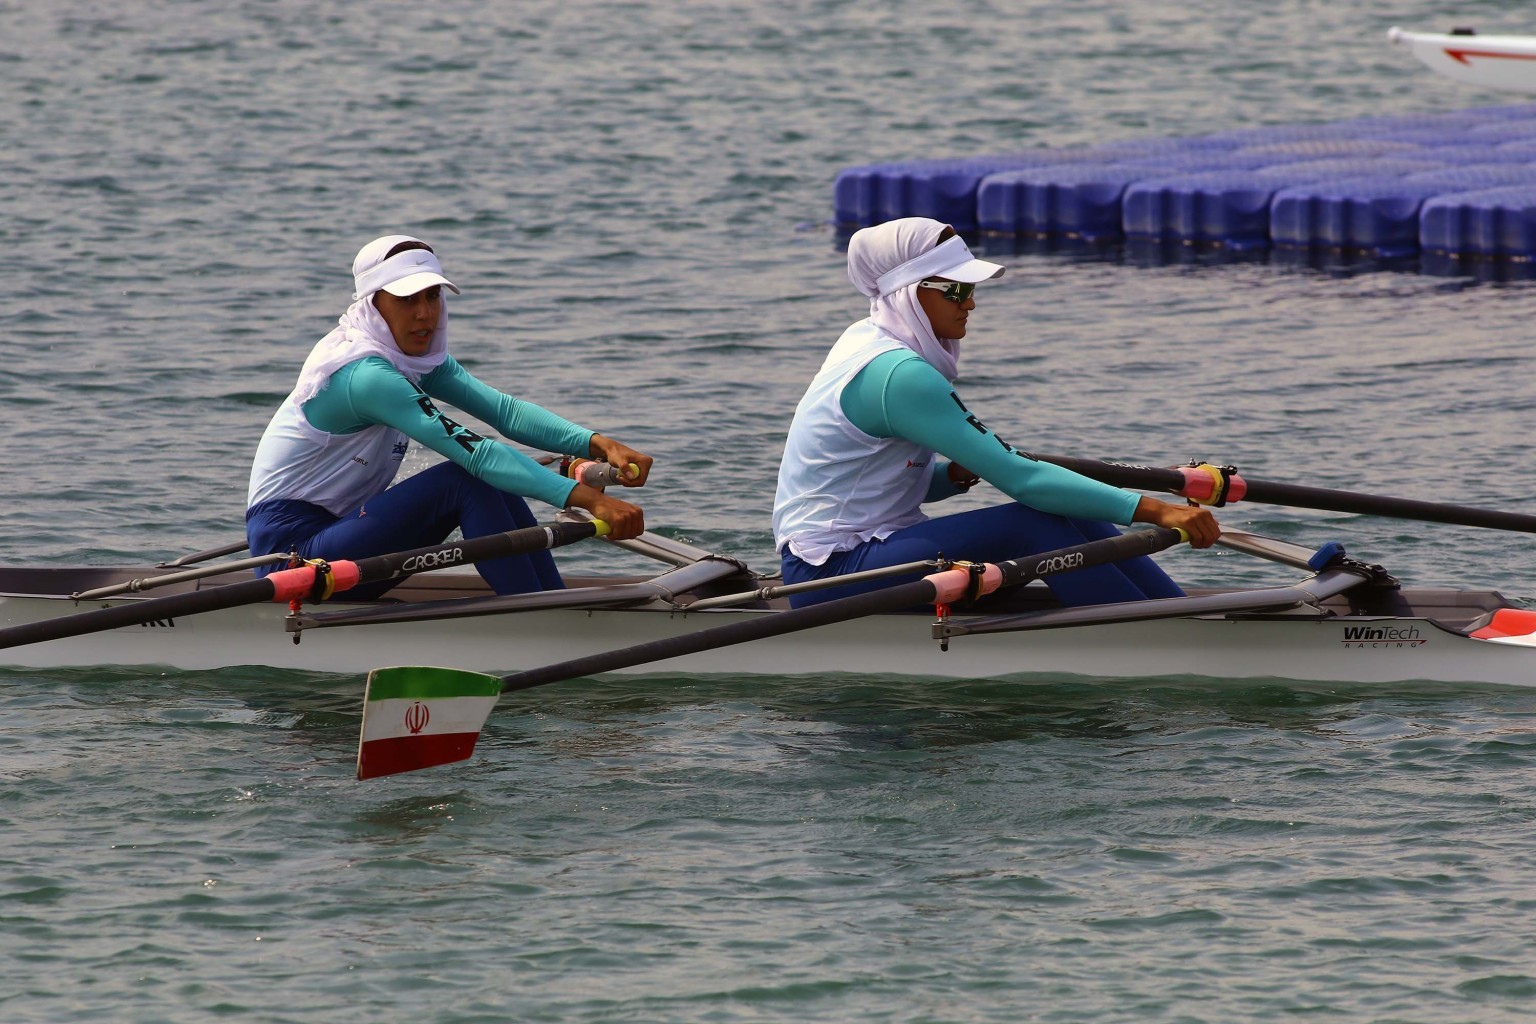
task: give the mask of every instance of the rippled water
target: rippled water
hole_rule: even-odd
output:
[[[0,1020],[506,1021],[1523,1021],[1536,994],[1532,692],[1060,680],[1020,686],[893,681],[842,676],[566,683],[505,702],[468,765],[368,785],[351,780],[360,679],[274,672],[0,671]],[[395,5],[66,1],[0,5],[0,197],[9,281],[0,411],[7,438],[0,560],[58,564],[163,558],[239,536],[249,453],[307,349],[343,308],[356,247],[386,230],[421,232],[465,290],[453,303],[454,350],[478,374],[658,455],[646,516],[655,530],[771,566],[767,510],[785,425],[823,351],[859,309],[829,223],[833,176],[851,164],[1514,102],[1436,78],[1384,41],[1387,27],[1450,28],[1442,6],[1151,4],[552,3]],[[1193,456],[1240,464],[1249,476],[1527,511],[1536,496],[1527,456],[1530,283],[1500,271],[1462,276],[1040,251],[986,239],[1010,274],[982,291],[962,365],[966,399],[1007,438],[1031,450],[1167,464]],[[1536,601],[1533,543],[1525,536],[1239,505],[1223,521],[1313,544],[1336,538],[1411,584],[1489,586]],[[1274,577],[1236,555],[1182,552],[1164,560],[1189,583]],[[1523,4],[1457,4],[1453,23],[1524,32]],[[609,564],[606,550],[575,548],[567,566]]]

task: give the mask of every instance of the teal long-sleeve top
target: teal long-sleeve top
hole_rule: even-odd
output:
[[[998,437],[967,409],[948,380],[918,355],[905,350],[881,353],[854,376],[841,394],[842,409],[852,424],[873,437],[899,437],[927,447],[951,461],[959,463],[1017,501],[1044,512],[1129,525],[1140,500],[1140,495],[1101,483],[1061,467],[1035,459]],[[958,492],[948,479],[947,464],[935,466],[926,500],[938,500]]]
[[[587,454],[593,433],[537,405],[501,393],[473,376],[450,355],[416,386],[384,359],[374,355],[343,366],[332,374],[325,388],[303,405],[304,416],[314,428],[333,434],[348,434],[379,423],[395,428],[502,491],[536,498],[558,508],[565,506],[576,482],[551,471],[517,450],[483,437],[441,413],[431,399],[438,399],[470,414],[514,441],[553,452]]]

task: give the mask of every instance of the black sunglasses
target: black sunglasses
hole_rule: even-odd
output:
[[[975,283],[944,281],[925,281],[918,282],[918,287],[940,290],[946,299],[956,303],[963,303],[970,298],[976,287]]]

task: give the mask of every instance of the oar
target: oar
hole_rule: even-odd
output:
[[[1277,505],[1522,532],[1536,533],[1536,516],[1472,507],[1243,478],[1230,468],[1206,464],[1169,469],[1115,464],[1086,459],[1040,454],[1035,458],[1067,468],[1085,476],[1120,487],[1165,491],[1200,503],[1218,506],[1241,500]]]
[[[678,657],[929,603],[945,605],[1052,575],[1153,553],[1189,539],[1183,531],[1152,527],[997,564],[958,566],[917,580],[785,612],[775,613],[499,677],[474,672],[416,666],[375,669],[368,678],[357,768],[359,780],[395,774],[467,759],[499,694]]]
[[[564,521],[353,561],[313,562],[248,581],[0,628],[0,650],[164,619],[266,602],[320,601],[357,586],[483,560],[553,548],[610,532],[607,524],[599,519],[582,522]]]

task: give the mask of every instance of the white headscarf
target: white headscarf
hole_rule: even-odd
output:
[[[851,237],[848,248],[848,275],[854,286],[871,300],[870,319],[920,356],[952,382],[957,374],[959,340],[938,340],[917,297],[917,282],[936,277],[976,283],[1003,274],[1004,267],[974,258],[958,235],[937,246],[935,242],[948,225],[928,218],[911,217],[894,220],[862,229]]]
[[[388,235],[374,240],[360,250],[353,264],[355,299],[338,320],[338,325],[315,345],[302,367],[292,398],[300,406],[323,390],[331,375],[340,367],[364,357],[377,355],[384,358],[415,384],[446,360],[448,311],[446,301],[427,353],[419,357],[403,353],[373,302],[373,296],[388,285],[410,280],[410,294],[438,283],[458,293],[458,289],[442,275],[440,264],[434,254],[420,249],[408,250],[386,261],[385,255],[401,242],[420,242],[411,235]]]

